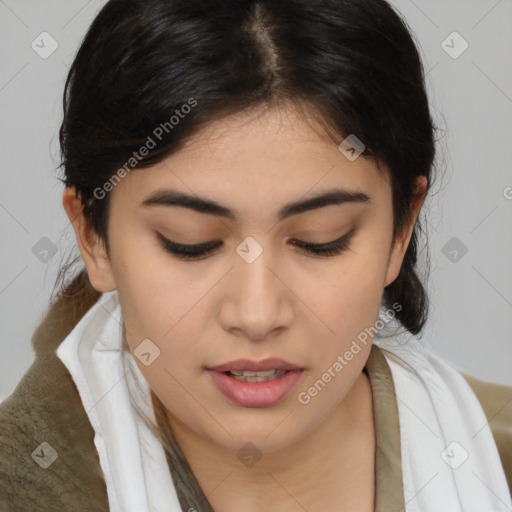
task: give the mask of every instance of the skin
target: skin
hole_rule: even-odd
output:
[[[350,162],[333,143],[294,109],[282,107],[252,115],[238,115],[213,123],[161,164],[129,173],[112,191],[109,228],[110,256],[83,216],[81,203],[72,188],[64,190],[63,205],[72,223],[93,286],[102,293],[118,289],[126,330],[126,340],[131,353],[145,339],[150,339],[162,352],[149,367],[136,360],[149,385],[165,406],[171,428],[209,502],[216,511],[302,511],[333,510],[371,511],[374,503],[375,437],[370,381],[362,371],[372,346],[370,341],[307,406],[298,402],[297,394],[308,389],[347,350],[362,330],[376,324],[384,288],[398,275],[417,215],[424,201],[427,181],[420,176],[410,224],[392,246],[392,192],[387,175],[379,174],[375,162],[363,157]],[[298,384],[282,401],[268,408],[250,408],[232,404],[216,387],[204,369],[239,358],[260,359],[277,356],[304,369]],[[140,206],[149,195],[164,187],[214,200],[238,213],[236,220],[224,219],[180,207]],[[284,204],[337,187],[367,193],[372,202],[334,205],[307,211],[278,222],[275,214]],[[181,261],[164,250],[155,232],[184,245],[221,240],[223,245],[202,261]],[[291,238],[316,243],[332,241],[354,228],[358,228],[347,251],[331,257],[318,257],[290,244]],[[252,236],[264,250],[253,263],[247,263],[235,251],[246,236]],[[252,467],[245,467],[236,454],[249,441],[263,457]]]

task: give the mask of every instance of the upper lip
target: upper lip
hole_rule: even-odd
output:
[[[237,371],[241,371],[245,370],[250,371],[263,371],[275,369],[282,370],[294,370],[301,369],[301,367],[292,364],[278,358],[269,358],[259,361],[255,361],[247,359],[239,359],[220,365],[208,368],[218,372]]]

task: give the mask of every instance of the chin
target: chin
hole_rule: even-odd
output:
[[[223,415],[222,425],[226,430],[218,425],[214,427],[210,424],[199,435],[206,437],[220,446],[237,454],[244,447],[250,451],[249,443],[254,449],[262,453],[271,453],[285,449],[298,442],[308,434],[307,429],[303,426],[299,425],[289,410],[273,411],[258,409],[252,409],[249,414],[241,414]]]

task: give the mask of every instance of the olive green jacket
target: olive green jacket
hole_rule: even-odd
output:
[[[12,394],[0,406],[0,512],[28,511],[49,512],[108,511],[108,502],[105,482],[94,443],[94,433],[71,376],[55,353],[56,348],[100,295],[91,289],[86,295],[80,306],[70,306],[68,302],[61,300],[54,304],[32,338],[36,359]],[[375,511],[380,512],[392,512],[404,509],[398,413],[390,369],[380,349],[374,345],[365,368],[370,379],[374,401],[374,414],[376,426],[376,492]],[[486,382],[464,375],[482,404],[494,436],[509,485],[512,491],[512,388]],[[176,442],[172,452],[166,455],[180,503],[184,511],[194,508],[199,512],[208,512],[212,510]],[[58,455],[45,469],[43,462],[53,455]],[[41,443],[48,443],[55,452],[49,452],[48,446]]]

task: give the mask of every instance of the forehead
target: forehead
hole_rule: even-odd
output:
[[[211,123],[190,137],[182,147],[160,163],[152,167],[133,171],[116,186],[112,195],[122,195],[140,203],[144,197],[158,189],[171,188],[185,193],[213,199],[224,204],[237,205],[243,203],[247,206],[258,205],[262,209],[274,210],[289,200],[316,194],[320,191],[335,187],[365,193],[377,201],[386,199],[390,193],[388,175],[380,173],[375,160],[361,157],[350,161],[338,147],[343,138],[337,143],[329,137],[315,119],[315,113],[310,110],[299,110],[289,105],[253,111],[249,113],[239,113]]]

